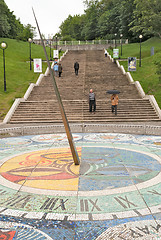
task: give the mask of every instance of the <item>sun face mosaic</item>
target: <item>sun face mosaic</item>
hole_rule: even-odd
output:
[[[1,167],[0,172],[2,177],[7,180],[21,185],[32,187],[40,189],[59,190],[77,190],[78,188],[79,170],[79,166],[74,165],[72,157],[71,152],[69,148],[64,149],[63,147],[58,149],[46,150],[35,152],[28,153],[14,157],[5,162]],[[80,149],[77,149],[78,152],[80,156]]]
[[[142,136],[126,134],[116,134],[104,133],[94,134],[73,134],[73,136],[81,162],[79,166],[74,165],[72,157],[65,134],[52,134],[11,138],[1,139],[0,146],[0,237],[6,237],[6,239],[20,239],[21,234],[25,236],[36,236],[45,239],[107,239],[111,236],[115,239],[133,239],[137,238],[142,239],[151,239],[153,234],[156,240],[160,238],[161,199],[161,137],[151,136]]]

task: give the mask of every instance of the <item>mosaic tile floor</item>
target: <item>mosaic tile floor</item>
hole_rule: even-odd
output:
[[[32,240],[50,239],[63,240],[71,240],[94,239],[98,240],[117,239],[161,239],[161,137],[157,136],[148,136],[124,134],[104,133],[96,134],[73,134],[73,136],[81,163],[79,167],[74,165],[67,139],[65,134],[52,134],[0,139],[0,239],[11,240],[11,239]]]

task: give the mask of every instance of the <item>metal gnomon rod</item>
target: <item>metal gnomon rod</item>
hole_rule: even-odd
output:
[[[41,33],[35,13],[33,7],[32,9],[36,23],[41,40],[41,41],[44,51],[47,62],[50,72],[51,76],[53,81],[52,81],[55,92],[58,102],[62,118],[64,125],[68,140],[71,150],[71,151],[75,165],[79,165],[80,161],[79,162],[79,157],[75,146],[74,143],[72,135],[68,121],[67,117],[66,116],[65,112],[61,98],[56,82],[53,72],[51,68],[50,64],[46,50],[43,38],[42,37]]]

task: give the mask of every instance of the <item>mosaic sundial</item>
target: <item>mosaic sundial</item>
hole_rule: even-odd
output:
[[[75,134],[74,137],[81,162],[80,166],[75,166],[68,146],[66,136],[60,134],[32,136],[17,138],[14,145],[12,138],[0,142],[0,152],[2,153],[0,159],[1,166],[0,171],[0,206],[1,216],[9,217],[20,218],[26,221],[30,219],[50,221],[54,221],[58,220],[75,221],[81,224],[85,221],[89,223],[95,221],[104,222],[113,221],[123,221],[123,224],[130,221],[135,222],[145,220],[148,215],[154,226],[159,226],[159,220],[154,221],[154,215],[161,213],[161,138],[150,136],[145,137],[122,134],[101,134]],[[98,235],[94,234],[95,238],[104,233],[109,235],[107,223],[105,232],[103,228]],[[127,232],[129,232],[128,226]]]

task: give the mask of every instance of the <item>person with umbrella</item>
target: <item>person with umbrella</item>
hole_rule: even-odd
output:
[[[117,107],[119,99],[117,94],[112,94],[111,98],[112,112],[113,114],[115,111],[115,115],[117,115]]]
[[[115,115],[117,115],[117,106],[119,101],[118,94],[121,92],[119,91],[114,89],[112,90],[108,90],[107,92],[108,94],[112,94],[111,98],[112,112],[113,114],[115,111]]]

